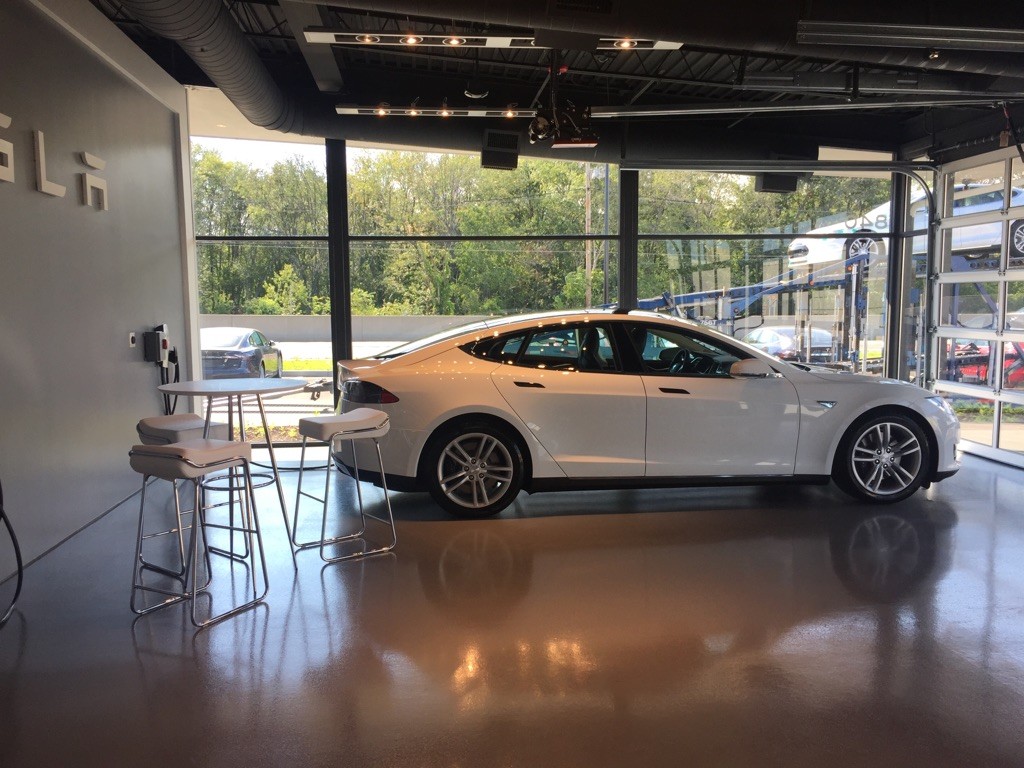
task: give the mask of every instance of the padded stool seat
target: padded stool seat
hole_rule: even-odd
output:
[[[173,443],[155,445],[143,444],[133,446],[129,454],[130,466],[143,477],[130,609],[139,615],[187,600],[191,601],[190,617],[193,624],[201,628],[235,614],[262,601],[268,590],[267,566],[257,514],[250,470],[251,446],[244,442],[200,438]],[[145,533],[146,492],[150,477],[172,482],[191,481],[194,487],[193,521],[188,549],[190,556],[188,562],[182,557],[183,569],[176,573],[143,560],[142,552]],[[246,555],[230,560],[229,568],[239,567],[244,572],[241,576],[245,583],[246,599],[219,613],[210,610],[210,615],[204,622],[198,619],[196,606],[198,593],[207,591],[213,579],[209,554],[213,548],[206,544],[207,532],[212,528],[242,535],[247,541]],[[240,524],[235,525],[233,512],[229,525],[213,524],[205,517],[209,509],[228,503],[234,504],[235,494],[239,497],[241,508]],[[210,475],[221,470],[228,470],[225,484],[215,489],[229,494],[230,502],[207,503],[206,495],[209,491],[202,481]],[[156,572],[180,581],[180,589],[170,589],[144,584],[143,572]],[[199,538],[203,539],[208,580],[201,588],[198,579]],[[145,607],[136,607],[136,598],[141,593],[154,593],[163,597],[162,602]],[[175,509],[180,521],[181,512],[175,485],[174,497]],[[240,576],[233,573],[230,580],[233,593]],[[262,572],[262,586],[258,576]],[[257,571],[257,555],[260,567]]]
[[[388,434],[389,422],[386,412],[368,408],[359,408],[347,413],[301,418],[298,426],[302,439],[294,521],[292,528],[292,543],[298,550],[318,546],[322,560],[329,563],[388,552],[394,548],[397,538],[378,439]],[[357,494],[361,524],[359,530],[353,533],[329,538],[326,533],[327,513],[333,462],[331,453],[334,440],[350,440],[352,445],[355,487]],[[388,519],[373,518],[388,525],[390,529],[390,542],[379,546],[371,546],[363,536],[366,528],[366,516],[362,501],[358,464],[355,454],[355,440],[371,439],[375,446]],[[309,438],[328,444],[328,457],[323,498],[302,491],[302,483],[305,470],[305,450]],[[298,519],[301,502],[303,496],[322,502],[321,534],[319,539],[303,542],[297,541]],[[362,542],[362,549],[335,557],[328,557],[324,551],[327,546],[357,540]]]
[[[148,417],[141,419],[136,427],[141,443],[148,445],[171,443],[204,437],[206,422],[201,416],[193,413],[183,413]],[[211,423],[208,437],[226,440],[230,439],[227,423]]]

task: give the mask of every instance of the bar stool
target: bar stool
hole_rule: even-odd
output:
[[[384,412],[368,408],[359,408],[347,413],[303,418],[299,420],[299,432],[303,437],[296,497],[295,512],[292,529],[292,543],[299,550],[318,546],[322,561],[330,563],[384,553],[393,549],[397,541],[394,519],[387,488],[379,443],[379,438],[387,434],[390,422]],[[336,440],[349,440],[352,447],[353,463],[361,525],[358,531],[340,536],[328,538],[326,532],[333,446]],[[364,513],[355,441],[371,439],[375,446],[387,511],[387,521]],[[305,467],[304,461],[307,442],[310,438],[328,444],[328,456],[323,498],[301,490]],[[297,541],[298,517],[303,496],[323,503],[320,539],[303,542]],[[389,525],[391,534],[390,543],[367,549],[368,542],[364,537],[367,516]],[[364,549],[335,557],[326,557],[325,547],[347,541],[361,540]]]
[[[233,615],[262,601],[268,590],[267,566],[254,498],[250,470],[251,448],[248,443],[201,438],[162,445],[134,445],[129,454],[131,467],[143,477],[130,606],[133,612],[140,615],[187,600],[191,601],[190,617],[194,626],[201,628]],[[188,480],[194,487],[193,509],[198,511],[194,516],[189,543],[189,557],[183,573],[177,574],[146,562],[141,555],[145,537],[146,488],[151,477],[169,481]],[[198,577],[200,535],[205,541],[207,529],[219,529],[241,534],[248,538],[248,560],[240,565],[247,570],[246,597],[251,584],[251,597],[225,611],[210,615],[204,622],[198,619],[196,607],[198,593],[207,591],[212,581],[210,560],[206,552],[207,582],[200,588]],[[240,525],[215,524],[206,519],[206,511],[221,504],[207,504],[207,495],[211,490],[239,494],[242,511]],[[180,591],[143,584],[143,571],[156,571],[181,582]],[[136,598],[142,592],[154,593],[167,598],[156,605],[137,607]],[[216,471],[240,468],[241,473],[210,478]],[[176,511],[181,512],[175,492]],[[227,484],[214,485],[218,479]],[[257,554],[261,571],[257,572]]]
[[[148,445],[162,445],[205,437],[226,440],[230,439],[228,424],[214,422],[209,425],[209,434],[203,435],[207,431],[206,420],[194,413],[183,413],[145,417],[137,422],[136,429],[141,444]],[[150,533],[146,535],[147,539],[177,534],[178,540],[179,563],[177,575],[183,575],[185,571],[185,558],[184,531],[189,529],[184,522],[184,516],[191,514],[193,510],[181,510],[177,495],[177,483],[173,481],[177,518],[176,527]],[[143,560],[144,563],[162,572],[171,573],[168,569]]]

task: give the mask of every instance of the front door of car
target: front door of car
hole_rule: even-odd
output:
[[[496,369],[491,377],[500,394],[569,477],[639,477],[644,475],[645,460],[646,400],[644,386],[639,376],[622,372],[620,359],[604,326],[589,323],[534,331],[525,341],[526,346],[515,360]]]
[[[632,331],[644,368],[643,381],[647,396],[646,474],[650,477],[747,476],[784,476],[793,474],[799,427],[799,403],[795,387],[784,378],[741,378],[728,375],[730,365],[745,355],[709,337],[686,330],[665,329],[661,326],[646,326],[646,332]]]

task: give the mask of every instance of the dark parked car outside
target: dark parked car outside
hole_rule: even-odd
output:
[[[790,362],[797,361],[801,362],[824,363],[833,362],[833,337],[829,332],[819,328],[812,328],[801,331],[792,326],[772,326],[757,328],[747,333],[741,340],[769,354]]]
[[[281,377],[283,368],[283,355],[273,342],[257,329],[232,327],[209,327],[200,329],[200,343],[204,378]]]

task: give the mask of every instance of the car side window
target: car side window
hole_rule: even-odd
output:
[[[619,372],[621,368],[608,328],[604,325],[587,323],[576,325],[516,333],[510,335],[481,339],[462,346],[462,350],[477,358],[525,367],[596,372]]]
[[[606,327],[592,324],[537,330],[529,338],[525,349],[515,364],[523,366],[559,370],[603,371],[617,371],[618,367]]]
[[[731,364],[742,358],[738,354],[707,337],[685,331],[651,326],[639,326],[630,333],[641,359],[644,373],[653,374],[711,377],[728,377]]]

